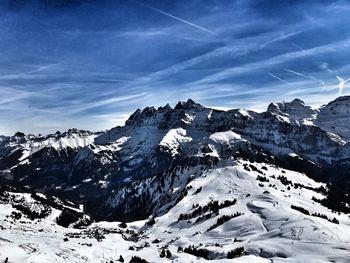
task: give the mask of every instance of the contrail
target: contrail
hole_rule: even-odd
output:
[[[325,84],[322,80],[318,79],[311,75],[306,75],[296,71],[285,68],[283,69],[288,72],[302,77],[307,79],[316,81],[322,84],[323,85]]]
[[[275,75],[271,73],[269,73],[267,74],[274,78],[288,85],[291,85],[291,83],[282,79]]]
[[[291,44],[291,45],[301,50],[301,51],[305,51],[305,49],[304,49],[300,46],[294,43]]]
[[[261,44],[262,48],[263,47],[267,46],[269,44],[280,41],[287,39],[291,37],[299,34],[303,32],[304,31],[295,31],[297,32],[293,32],[283,35],[282,35],[271,40]]]
[[[305,78],[310,79],[309,77],[301,73],[288,69],[285,68],[284,70],[290,73],[293,73],[294,74]]]
[[[324,86],[325,84],[325,82],[319,79],[314,77],[315,76],[309,75],[308,75],[310,78],[320,83]]]
[[[350,79],[350,78],[349,78],[345,80],[342,78],[338,76],[335,77],[339,80],[339,84],[337,86],[339,89],[338,95],[341,95],[343,92],[345,85]]]
[[[215,34],[215,32],[205,28],[193,23],[178,17],[166,12],[151,6],[137,1],[132,1],[147,8],[154,11],[164,15],[172,18],[176,20],[184,23],[191,26],[201,30],[208,33],[213,34]]]

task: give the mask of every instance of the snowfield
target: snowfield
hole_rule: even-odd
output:
[[[43,219],[30,220],[24,216],[18,220],[10,216],[13,211],[18,211],[9,204],[0,203],[0,263],[8,257],[9,262],[118,262],[121,255],[126,263],[134,256],[153,262],[202,262],[208,260],[217,262],[349,262],[350,254],[350,222],[348,214],[334,213],[314,200],[322,199],[325,185],[314,181],[303,174],[279,168],[273,165],[261,163],[251,163],[242,159],[219,161],[217,168],[200,171],[200,166],[183,172],[183,176],[191,178],[186,185],[187,195],[165,214],[152,219],[127,223],[127,228],[122,228],[119,222],[97,222],[83,229],[65,228],[57,225],[55,220],[62,211],[53,208],[51,213]],[[210,138],[214,141],[224,141],[240,139],[236,134],[217,133]],[[186,136],[177,130],[169,139],[171,141],[179,135]],[[228,259],[228,253],[235,250],[234,259]],[[326,216],[329,220],[314,215],[317,213]],[[302,213],[291,206],[304,209]],[[330,222],[336,217],[339,223]],[[24,194],[26,200],[31,197]]]

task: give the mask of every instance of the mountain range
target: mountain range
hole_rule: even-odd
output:
[[[0,260],[7,255],[2,248],[8,248],[8,257],[25,262],[117,262],[121,258],[134,262],[171,260],[177,262],[212,260],[226,261],[236,257],[237,262],[305,262],[311,258],[318,262],[346,262],[350,255],[350,222],[349,218],[350,206],[350,96],[342,96],[315,110],[297,98],[290,102],[271,103],[264,112],[236,109],[224,111],[208,108],[191,100],[157,108],[151,107],[136,110],[124,124],[103,132],[93,132],[74,129],[44,136],[18,132],[12,136],[0,136],[0,203],[3,207],[0,218],[5,236],[0,238]],[[29,239],[23,229],[32,233],[42,230]],[[120,244],[119,248],[112,249],[114,242]],[[43,232],[45,243],[39,240]]]

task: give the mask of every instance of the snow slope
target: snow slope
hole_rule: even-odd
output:
[[[322,200],[323,194],[315,190],[323,185],[314,181],[303,174],[283,169],[265,163],[253,163],[240,159],[222,161],[217,168],[203,171],[199,167],[183,172],[182,177],[191,178],[186,185],[187,195],[165,214],[156,218],[153,226],[146,225],[150,220],[128,223],[126,228],[121,228],[118,222],[97,222],[84,229],[64,228],[56,225],[55,220],[58,212],[54,210],[46,219],[31,221],[27,219],[16,221],[7,217],[14,209],[9,204],[0,204],[0,224],[2,228],[0,242],[0,260],[8,257],[10,262],[117,262],[121,254],[127,263],[134,255],[151,262],[204,262],[204,258],[194,256],[180,250],[191,246],[207,251],[207,257],[214,262],[233,262],[226,257],[228,252],[240,247],[246,251],[232,261],[236,262],[347,262],[350,255],[350,221],[348,215],[334,213],[312,200],[312,196]],[[184,220],[179,220],[180,215],[190,214],[200,206],[204,207],[217,201],[219,205],[218,209],[202,211],[192,218]],[[310,214],[321,213],[330,219],[337,218],[340,223],[336,224],[322,218],[304,214],[291,208],[291,204],[308,210]],[[209,230],[222,215],[232,215],[238,212],[239,215],[214,228]],[[169,259],[161,258],[160,254],[163,249],[172,252]],[[278,176],[285,176],[290,182],[286,186]],[[226,206],[220,205],[233,200],[237,202]],[[268,182],[257,180],[258,176],[266,178]]]

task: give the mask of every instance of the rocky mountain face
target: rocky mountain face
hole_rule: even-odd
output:
[[[302,100],[298,99],[294,99],[294,100],[290,102],[276,103],[271,103],[268,107],[267,111],[281,115],[290,118],[301,121],[305,119],[312,119],[316,117],[317,115],[317,111],[312,109],[310,106],[305,105],[305,104]]]
[[[270,104],[265,112],[257,113],[253,111],[238,109],[223,111],[207,108],[191,100],[180,102],[173,108],[168,105],[159,108],[149,107],[142,110],[138,109],[128,119],[123,127],[116,127],[106,132],[94,133],[72,129],[67,132],[43,136],[26,135],[18,132],[13,136],[0,136],[0,179],[2,184],[28,188],[43,193],[48,193],[84,204],[88,212],[98,219],[116,219],[128,221],[145,218],[151,215],[162,215],[184,198],[188,191],[187,186],[194,176],[205,170],[223,166],[234,159],[240,158],[247,160],[267,163],[288,169],[305,173],[316,180],[328,182],[330,188],[337,192],[327,194],[333,201],[325,201],[328,205],[346,212],[349,206],[344,200],[348,193],[347,182],[349,182],[350,130],[349,113],[350,97],[341,97],[318,109],[312,109],[299,99],[288,102]]]
[[[326,130],[340,135],[344,140],[349,141],[350,139],[350,128],[348,124],[349,123],[350,109],[350,96],[344,96],[337,99],[333,101],[328,104],[321,107],[317,116],[317,119],[315,124],[321,127]]]

